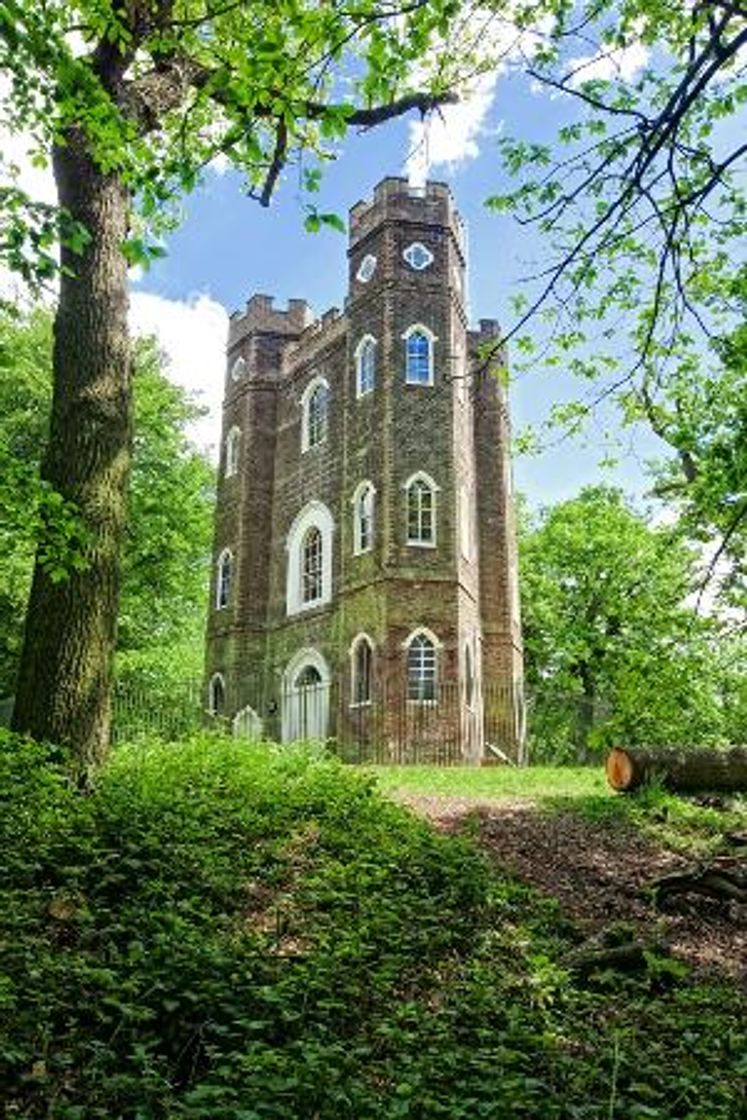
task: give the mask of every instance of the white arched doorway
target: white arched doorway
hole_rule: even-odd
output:
[[[301,651],[293,658],[286,669],[283,679],[282,718],[282,742],[303,740],[322,740],[327,738],[329,708],[330,674],[325,659],[318,651],[310,648]]]

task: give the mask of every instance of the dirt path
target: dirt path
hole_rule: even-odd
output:
[[[669,944],[673,952],[702,971],[718,970],[747,981],[747,909],[691,896],[681,902],[677,911],[663,915],[652,907],[646,887],[654,878],[690,865],[686,859],[663,849],[621,822],[592,822],[571,811],[548,813],[526,799],[492,801],[401,793],[395,796],[447,832],[459,831],[469,818],[478,820],[477,840],[496,865],[558,900],[562,910],[585,936],[592,936],[616,920],[631,923],[642,938],[657,936]]]

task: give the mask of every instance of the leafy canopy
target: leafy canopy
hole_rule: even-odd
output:
[[[40,4],[16,0],[0,9],[0,71],[9,77],[11,92],[6,108],[9,126],[32,136],[40,162],[48,158],[52,144],[64,143],[69,129],[80,131],[99,168],[118,177],[136,198],[139,218],[125,248],[130,260],[143,260],[161,251],[153,235],[175,219],[174,200],[194,187],[205,167],[219,157],[243,172],[248,192],[267,205],[283,168],[293,161],[302,187],[313,193],[319,186],[319,162],[331,157],[333,144],[352,126],[369,127],[414,108],[424,112],[451,98],[453,85],[476,68],[475,49],[465,32],[460,51],[444,48],[462,5],[455,0],[419,0],[404,4],[363,0],[346,6],[309,0],[264,0],[251,4],[197,0],[81,0]],[[49,246],[55,234],[48,210],[34,205],[11,181],[3,196],[5,233],[2,243],[4,260],[30,274],[37,259],[44,274],[52,267]],[[308,202],[308,225],[339,224],[334,215],[321,214]],[[86,238],[68,214],[62,236]]]
[[[212,519],[213,467],[188,441],[185,430],[199,411],[165,375],[154,342],[142,339],[135,347],[134,376],[135,439],[129,501],[129,519],[123,557],[123,590],[119,619],[119,647],[121,651],[151,650],[181,642],[201,648],[208,575]],[[0,313],[0,624],[0,695],[12,690],[35,549],[40,546],[40,559],[57,578],[64,579],[68,571],[84,564],[85,529],[73,508],[38,475],[46,442],[51,393],[51,315],[38,309],[24,318]],[[199,666],[191,663],[189,673],[199,673]]]
[[[669,528],[653,528],[626,504],[619,492],[603,487],[587,487],[577,497],[545,510],[534,523],[524,521],[520,543],[521,590],[527,679],[534,701],[531,726],[535,758],[567,760],[573,752],[581,759],[619,739],[632,744],[738,741],[746,733],[744,704],[735,703],[745,666],[737,646],[721,642],[715,621],[698,617],[685,600],[696,582],[696,553]]]

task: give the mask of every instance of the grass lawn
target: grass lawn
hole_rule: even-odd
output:
[[[505,766],[484,767],[376,766],[369,768],[383,791],[399,790],[425,794],[489,798],[525,798],[541,799],[552,797],[575,799],[594,797],[617,797],[606,783],[603,766],[591,767],[564,767],[534,766],[525,768]]]
[[[728,981],[698,982],[677,962],[650,956],[638,974],[577,973],[570,963],[580,937],[555,903],[499,871],[465,838],[444,835],[381,793],[368,774],[304,749],[275,748],[204,737],[188,743],[118,749],[88,797],[75,792],[59,750],[0,736],[0,1115],[33,1120],[739,1120],[746,1115],[747,1017],[742,993]],[[468,784],[470,793],[575,795],[578,804],[611,803],[593,771],[412,771],[380,773],[390,789],[411,781]]]

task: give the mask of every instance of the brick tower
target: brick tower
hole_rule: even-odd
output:
[[[206,668],[207,706],[241,732],[283,739],[326,738],[350,757],[477,762],[522,757],[521,644],[505,394],[484,352],[498,338],[498,323],[484,320],[470,332],[465,313],[465,234],[447,186],[435,182],[415,191],[403,179],[387,178],[376,187],[372,203],[358,202],[350,212],[348,295],[344,315],[334,308],[313,323],[305,301],[291,300],[287,309],[275,308],[269,296],[255,295],[230,324]]]

